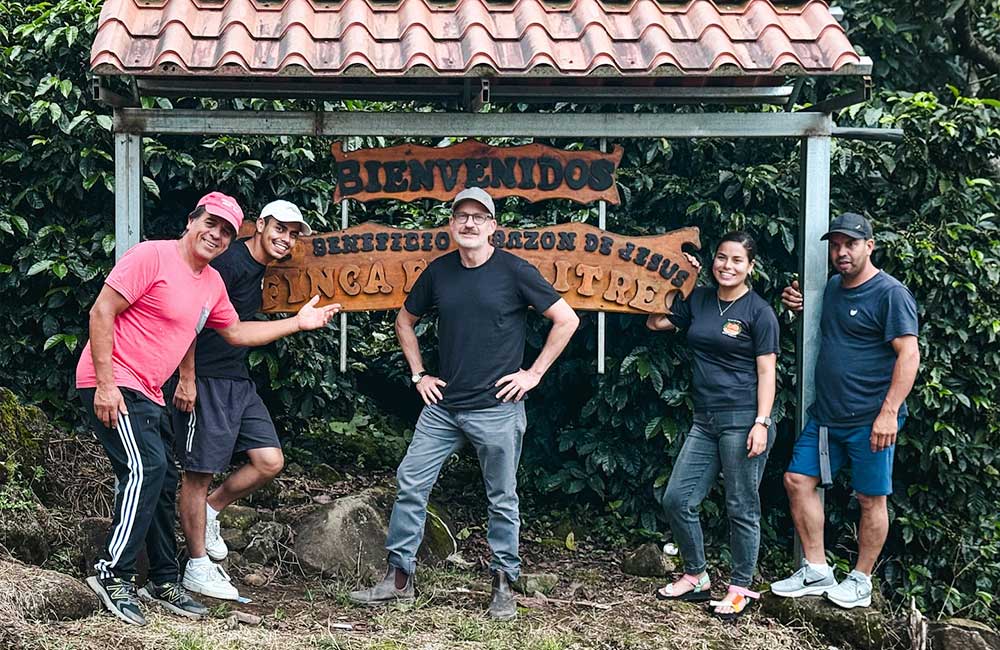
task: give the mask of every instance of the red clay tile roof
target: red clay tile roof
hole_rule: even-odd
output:
[[[556,6],[540,0],[518,0],[505,6],[478,0],[459,0],[453,5],[430,4],[427,0],[403,0],[391,5],[367,0],[262,2],[255,0],[106,0],[91,54],[91,68],[99,74],[265,77],[407,76],[566,77],[597,76],[708,76],[858,74],[865,65],[822,0],[811,0],[794,7],[773,5],[769,0],[752,0],[736,5],[717,5],[709,0],[692,0],[685,4],[659,4],[653,0],[638,0],[622,5],[603,4],[598,0],[577,0]]]

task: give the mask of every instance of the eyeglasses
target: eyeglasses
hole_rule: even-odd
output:
[[[483,225],[487,220],[493,218],[488,213],[452,213],[452,219],[459,224],[465,224],[469,221],[470,217],[475,225]]]

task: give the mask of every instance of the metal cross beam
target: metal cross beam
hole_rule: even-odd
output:
[[[759,138],[829,136],[834,125],[829,114],[770,112],[762,113],[603,113],[561,114],[409,112],[405,113],[369,112],[225,111],[119,108],[114,113],[114,132],[135,134],[258,135],[432,137],[445,135],[459,137],[617,138]]]

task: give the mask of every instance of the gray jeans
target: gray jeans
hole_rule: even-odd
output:
[[[757,457],[748,458],[747,437],[757,415],[755,410],[695,414],[693,424],[674,466],[662,503],[670,522],[672,532],[682,554],[686,574],[697,575],[706,570],[703,536],[698,513],[700,505],[715,482],[721,468],[730,525],[730,542],[733,565],[730,584],[749,588],[753,578],[760,544],[760,503],[758,490],[768,455],[774,441],[775,427],[769,429],[766,451]]]
[[[478,456],[488,499],[488,542],[493,554],[490,567],[493,571],[503,570],[513,581],[519,577],[520,559],[518,550],[519,532],[519,502],[516,490],[516,476],[526,424],[524,402],[506,403],[488,409],[451,412],[437,405],[426,406],[419,417],[413,439],[397,471],[397,495],[390,519],[386,547],[389,563],[410,574],[415,573],[416,553],[422,541],[429,495],[445,461],[468,440]]]

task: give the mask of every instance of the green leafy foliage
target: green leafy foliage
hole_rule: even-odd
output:
[[[847,4],[851,33],[876,60],[879,82],[894,89],[836,116],[840,125],[901,127],[908,134],[901,146],[836,140],[833,144],[832,211],[852,209],[873,217],[878,231],[877,263],[912,288],[921,308],[923,364],[898,446],[891,537],[879,573],[896,596],[914,596],[925,611],[1000,620],[993,596],[1000,587],[997,447],[1000,313],[1000,242],[996,220],[1000,122],[997,101],[964,98],[946,86],[964,87],[962,63],[949,56],[938,25],[905,22],[894,4],[857,0]],[[87,336],[87,313],[114,258],[111,116],[90,100],[87,60],[100,6],[96,0],[30,4],[0,0],[0,322],[0,382],[72,423],[82,415],[73,398],[73,370]],[[588,313],[572,344],[528,401],[530,430],[525,442],[522,486],[555,509],[572,504],[588,513],[602,512],[630,537],[658,539],[666,529],[658,501],[691,419],[689,354],[681,338],[647,331],[640,317],[607,316],[607,374],[595,373],[597,319]],[[704,256],[725,231],[741,227],[757,235],[760,251],[754,288],[774,304],[795,267],[800,178],[797,143],[784,141],[627,141],[619,180],[623,205],[609,209],[608,224],[619,233],[654,234],[693,224],[701,228]],[[385,409],[411,422],[419,403],[407,383],[389,314],[349,315],[349,374],[338,373],[340,324],[253,351],[252,370],[280,427],[304,457],[376,468],[393,466],[407,435]],[[310,138],[165,137],[144,139],[144,234],[151,238],[176,236],[194,199],[211,188],[239,195],[251,215],[274,196],[294,200],[320,230],[339,227],[340,211],[331,201],[333,166],[327,141]],[[788,567],[791,530],[781,478],[794,438],[794,326],[783,317],[778,402],[779,435],[761,490],[765,513],[762,554],[765,567]],[[530,204],[511,198],[501,206],[504,225],[541,225],[570,220],[596,223],[596,208],[559,201]],[[440,205],[379,202],[351,206],[351,223],[373,219],[404,226],[432,226],[444,222]],[[828,495],[828,547],[843,561],[856,546],[849,535],[858,510],[842,483]],[[716,489],[702,507],[711,552],[725,560],[725,501]],[[295,102],[179,100],[177,105],[244,109],[293,109]],[[546,322],[531,317],[528,362],[544,343]],[[420,323],[425,358],[435,364],[434,324]],[[320,107],[376,111],[381,105],[347,102]],[[349,147],[393,145],[384,138],[354,138]],[[569,121],[579,107],[559,105]],[[596,141],[556,145],[595,148]]]

